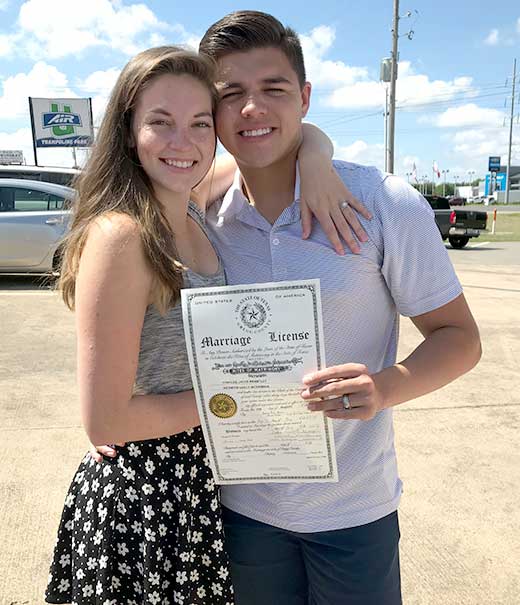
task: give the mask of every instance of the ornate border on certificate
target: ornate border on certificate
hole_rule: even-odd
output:
[[[307,290],[311,293],[314,317],[317,369],[321,368],[323,363],[321,352],[322,346],[319,327],[320,314],[316,285],[304,282],[300,284],[283,285],[283,283],[258,287],[233,288],[233,294],[250,294],[272,292],[279,290],[289,291],[294,290]],[[333,479],[335,466],[332,456],[333,449],[330,432],[332,429],[324,415],[323,420],[327,445],[328,459],[328,469],[327,473],[316,475],[307,475],[303,476],[289,475],[277,478],[278,481],[319,480]],[[188,328],[190,340],[190,345],[195,351],[195,340],[193,326],[191,305],[196,298],[224,296],[229,296],[229,291],[216,292],[210,288],[208,292],[201,291],[195,292],[188,291],[186,295],[187,305]],[[214,442],[210,433],[207,437],[209,441],[208,445],[211,450],[218,479],[224,482],[229,481],[236,482],[245,481],[252,482],[256,481],[261,482],[265,481],[265,477],[259,476],[235,477],[231,480],[223,476],[221,472]],[[205,423],[209,425],[208,414],[208,406],[204,396],[198,363],[195,355],[194,365],[196,380],[196,386],[202,405]]]

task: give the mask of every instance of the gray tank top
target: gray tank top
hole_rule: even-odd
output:
[[[159,394],[180,392],[192,389],[192,385],[184,335],[181,305],[180,301],[163,317],[152,304],[148,307],[145,316],[141,335],[139,359],[134,388],[134,394]],[[184,288],[194,288],[225,285],[225,277],[223,267],[219,257],[219,266],[217,272],[210,276],[200,275],[188,269],[184,272]],[[188,209],[188,213],[200,226],[206,234],[204,213],[190,200]]]

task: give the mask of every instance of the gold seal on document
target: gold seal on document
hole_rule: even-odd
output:
[[[237,411],[237,404],[231,396],[224,394],[220,393],[212,396],[209,402],[210,409],[213,414],[220,418],[229,418],[233,416]]]

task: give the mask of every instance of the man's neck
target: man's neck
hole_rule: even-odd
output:
[[[293,204],[296,175],[296,153],[293,153],[274,165],[264,168],[252,168],[238,164],[244,184],[244,192],[253,206],[273,225],[285,208]]]

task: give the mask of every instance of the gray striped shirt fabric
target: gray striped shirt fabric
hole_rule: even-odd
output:
[[[364,363],[372,373],[395,364],[400,314],[412,317],[437,309],[459,296],[462,290],[436,226],[431,208],[420,194],[398,177],[381,173],[376,168],[336,161],[335,168],[347,187],[374,214],[371,221],[360,218],[370,240],[361,245],[361,253],[355,256],[345,246],[345,256],[337,255],[317,222],[308,241],[301,239],[298,174],[294,201],[272,225],[243,196],[239,173],[225,197],[209,209],[206,217],[209,234],[223,261],[228,284],[255,283],[320,278],[327,366],[351,362]],[[307,484],[295,483],[225,486],[222,490],[222,503],[236,512],[271,525],[298,532],[317,532],[357,526],[372,522],[396,510],[401,496],[402,486],[397,469],[391,408],[378,413],[371,421],[333,420],[338,462],[339,483]]]

